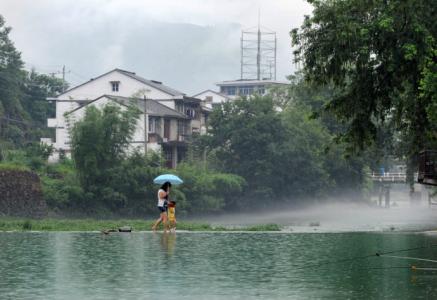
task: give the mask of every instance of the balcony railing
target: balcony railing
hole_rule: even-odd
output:
[[[406,182],[407,175],[405,174],[407,173],[394,173],[386,172],[382,174],[381,173],[371,172],[373,173],[369,174],[371,178],[373,181],[386,182]]]
[[[161,137],[159,134],[155,133],[150,133],[149,131],[148,138],[148,142],[151,143],[157,143],[159,144],[173,142],[189,142],[190,138],[190,136],[182,134],[177,135],[176,138],[171,138]]]

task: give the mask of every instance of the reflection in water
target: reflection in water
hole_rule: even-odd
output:
[[[161,245],[163,252],[170,256],[173,254],[175,246],[176,240],[176,233],[162,233],[161,240]]]
[[[437,244],[437,238],[431,235],[396,233],[302,233],[294,234],[272,233],[181,233],[176,234],[146,233],[116,233],[105,236],[98,233],[0,233],[0,298],[15,299],[154,299],[162,298],[181,299],[270,299],[319,298],[335,299],[342,298],[386,298],[390,299],[411,298],[437,298],[437,272],[412,271],[408,269],[393,269],[393,267],[415,265],[433,267],[424,262],[414,262],[374,256],[369,258],[333,264],[328,262],[390,250]],[[428,247],[414,251],[410,256],[437,259],[437,249]]]

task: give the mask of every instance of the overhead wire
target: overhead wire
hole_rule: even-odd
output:
[[[330,261],[314,264],[309,264],[299,267],[293,268],[296,270],[304,269],[309,268],[316,268],[318,267],[341,263],[352,262],[359,260],[361,260],[373,257],[382,257],[384,256],[389,257],[388,253],[389,254],[412,251],[417,250],[425,249],[433,247],[437,247],[437,244],[430,244],[430,245],[414,247],[410,248],[400,249],[382,252],[378,252],[371,254],[366,255],[347,258]],[[437,261],[429,260],[428,261],[436,262],[437,264]],[[426,260],[424,259],[417,259],[420,260]],[[409,259],[413,259],[415,258],[411,258]]]

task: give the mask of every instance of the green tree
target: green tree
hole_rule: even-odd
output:
[[[246,184],[245,180],[241,177],[233,174],[217,172],[210,169],[205,169],[202,165],[182,163],[177,168],[176,173],[184,180],[184,184],[175,188],[184,195],[179,194],[179,198],[183,200],[178,202],[178,212],[180,207],[190,213],[202,214],[216,212],[230,209],[241,208],[244,204],[243,191]]]
[[[6,26],[4,18],[0,15],[0,146],[3,148],[13,148],[19,146],[23,146],[27,143],[37,141],[43,136],[49,136],[54,134],[46,126],[47,118],[54,114],[54,105],[49,103],[46,99],[49,96],[54,96],[61,91],[62,85],[62,81],[56,78],[45,75],[39,74],[33,70],[28,72],[23,69],[24,62],[21,59],[21,54],[15,47],[9,36],[11,28]]]
[[[295,29],[291,32],[293,45],[297,47],[294,53],[297,61],[303,63],[305,79],[317,85],[333,84],[338,90],[326,106],[346,125],[346,131],[341,135],[342,139],[359,149],[370,146],[377,137],[378,129],[389,117],[392,125],[391,132],[399,131],[404,144],[404,154],[409,158],[410,166],[415,166],[415,160],[419,151],[433,143],[429,138],[435,138],[435,123],[431,123],[435,98],[435,90],[432,86],[435,81],[436,41],[437,26],[435,20],[437,6],[434,0],[398,0],[392,1],[378,0],[372,1],[350,0],[308,0],[314,6],[313,15],[306,17],[300,29]]]
[[[101,110],[93,106],[87,107],[84,118],[73,125],[71,131],[71,140],[72,156],[77,172],[80,183],[88,198],[96,200],[105,206],[111,208],[117,208],[125,206],[127,199],[126,195],[120,192],[117,181],[115,180],[117,172],[122,166],[124,159],[127,157],[129,144],[133,136],[140,113],[136,105],[132,103],[126,107],[115,104],[108,104]]]
[[[50,137],[54,135],[54,133],[51,129],[47,128],[47,118],[55,117],[55,104],[47,101],[47,97],[53,97],[62,91],[62,80],[58,78],[37,73],[34,69],[29,72],[25,72],[24,83],[21,87],[22,91],[21,103],[24,109],[27,113],[29,117],[28,123],[31,125],[28,129],[29,140],[38,140],[42,137]]]
[[[9,37],[11,28],[6,26],[4,18],[0,14],[0,126],[0,139],[12,143],[18,143],[23,141],[23,134],[21,130],[23,126],[23,121],[27,116],[21,104],[20,99],[22,93],[20,88],[23,77],[23,71],[21,70],[23,66],[23,62],[21,59],[21,55],[16,49]]]
[[[303,92],[305,88],[291,85],[288,92],[275,90],[275,94],[264,97],[257,96],[249,99],[240,99],[224,104],[220,107],[215,109],[210,120],[211,129],[208,138],[209,155],[214,157],[215,162],[221,170],[242,176],[247,182],[244,199],[239,199],[242,205],[250,205],[265,206],[274,203],[280,205],[286,202],[294,203],[300,199],[318,198],[327,197],[346,189],[359,191],[363,180],[363,169],[365,165],[362,159],[351,159],[344,156],[344,149],[337,145],[331,146],[329,152],[325,150],[334,136],[321,119],[313,119],[310,105],[306,104],[307,100],[316,101],[311,97],[305,98],[300,94],[310,94]],[[275,99],[279,92],[282,98],[280,102],[280,110]],[[300,93],[295,92],[299,89]]]
[[[271,197],[276,193],[274,189],[276,185],[274,176],[277,147],[285,137],[281,119],[275,108],[273,101],[271,97],[264,97],[256,96],[252,98],[244,98],[231,102],[224,103],[222,106],[214,110],[210,118],[210,146],[214,148],[217,159],[222,165],[222,171],[236,174],[245,178],[252,197],[266,198]]]

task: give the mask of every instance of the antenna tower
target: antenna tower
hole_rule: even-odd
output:
[[[258,28],[251,28],[242,31],[241,36],[241,80],[276,80],[276,53],[277,45],[276,32],[270,30],[260,26],[260,16],[258,16]]]

